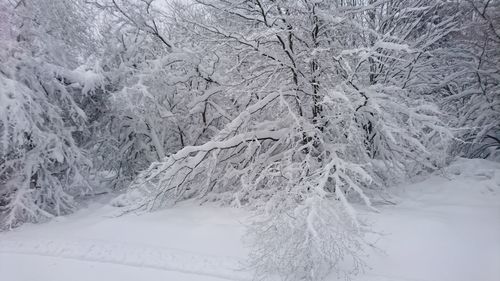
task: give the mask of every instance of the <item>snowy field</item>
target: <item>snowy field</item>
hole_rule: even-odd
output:
[[[252,280],[252,272],[243,264],[248,253],[242,240],[250,215],[243,210],[208,206],[197,206],[192,202],[186,202],[175,208],[147,214],[113,217],[117,210],[104,203],[86,208],[68,217],[63,217],[46,224],[34,225],[25,225],[13,231],[0,234],[0,280],[9,281],[149,280],[196,281]],[[361,211],[362,216],[382,235],[374,238],[376,249],[370,252],[367,261],[370,268],[363,274],[353,277],[353,281],[500,281],[500,164],[481,160],[461,160],[423,182],[394,188],[396,196],[389,199],[396,204],[375,204],[381,213]]]

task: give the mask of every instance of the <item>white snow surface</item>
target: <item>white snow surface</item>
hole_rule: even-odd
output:
[[[95,203],[70,216],[58,218],[48,223],[35,225],[28,224],[12,231],[0,233],[0,279],[7,281],[37,281],[138,280],[189,281],[252,280],[252,271],[244,265],[248,252],[242,240],[246,225],[251,219],[251,214],[241,209],[225,208],[207,205],[200,206],[193,202],[185,202],[175,207],[157,212],[138,215],[132,214],[116,217],[117,209],[105,203]],[[369,267],[364,273],[353,277],[353,281],[500,281],[500,164],[483,160],[461,160],[421,182],[391,188],[392,196],[389,200],[395,204],[382,203],[374,200],[374,205],[381,212],[377,213],[360,208],[359,212],[378,234],[369,236],[376,246],[370,250],[367,260]],[[331,280],[338,280],[333,275]]]

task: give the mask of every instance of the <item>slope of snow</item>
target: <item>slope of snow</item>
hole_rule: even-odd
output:
[[[384,233],[376,245],[380,250],[371,254],[368,262],[372,269],[355,280],[365,281],[500,281],[500,164],[481,160],[460,160],[437,175],[427,180],[393,191],[399,194],[396,198],[397,205],[379,207],[381,214],[369,214],[376,230]]]
[[[245,268],[244,262],[248,252],[241,240],[250,214],[242,210],[207,206],[197,206],[192,202],[186,202],[175,208],[147,214],[115,217],[116,209],[104,204],[95,203],[77,213],[46,224],[24,226],[11,232],[0,233],[0,274],[3,280],[15,281],[64,280],[163,280],[188,281],[252,280],[251,271]],[[376,246],[367,260],[371,268],[361,275],[354,277],[354,281],[500,281],[500,164],[481,160],[461,160],[423,182],[394,188],[392,201],[397,204],[377,205],[381,213],[364,212],[363,215],[376,231],[383,234],[370,237]]]
[[[98,268],[102,272],[109,264],[110,275],[103,279],[114,280],[114,271],[121,271],[123,267],[128,267],[127,271],[132,273],[119,280],[135,280],[146,267],[151,272],[159,272],[161,276],[179,276],[168,280],[247,280],[249,275],[243,271],[243,260],[247,253],[240,240],[245,230],[244,225],[239,221],[245,221],[247,214],[240,210],[197,205],[186,203],[176,208],[143,215],[131,215],[115,217],[116,210],[106,205],[94,205],[73,215],[46,224],[34,225],[26,225],[18,229],[0,235],[0,272],[8,272],[13,275],[9,280],[69,280],[58,276],[58,271],[69,273],[66,267],[67,260],[75,271],[75,276],[70,280],[89,280],[86,274],[89,268]],[[20,269],[27,265],[35,264],[31,269],[33,276],[19,274]],[[49,262],[44,259],[48,256],[53,270],[39,265]],[[41,279],[33,277],[47,276]]]

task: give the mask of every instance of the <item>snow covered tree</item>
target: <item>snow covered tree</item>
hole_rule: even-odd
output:
[[[82,68],[72,70],[68,67],[76,65],[74,58],[61,47],[72,43],[63,31],[68,29],[80,27],[76,24],[70,26],[56,25],[46,13],[60,13],[62,19],[76,15],[75,9],[65,2],[47,0],[40,6],[31,1],[21,1],[15,6],[11,3],[1,2],[1,12],[10,16],[6,19],[7,27],[2,29],[2,48],[0,56],[0,222],[0,228],[12,228],[23,222],[37,222],[55,216],[66,214],[75,208],[74,196],[85,194],[91,189],[87,172],[91,164],[83,150],[78,145],[74,134],[85,129],[86,115],[75,101],[74,96],[78,94],[84,95],[100,84],[99,77]]]
[[[497,160],[500,155],[500,71],[499,67],[500,57],[500,3],[496,1],[470,1],[462,1],[456,10],[462,19],[461,28],[449,42],[449,53],[445,56],[446,60],[443,64],[454,71],[447,71],[440,83],[445,86],[441,90],[442,99],[440,103],[446,111],[451,114],[450,122],[458,129],[457,134],[458,139],[452,152],[456,154],[471,157],[490,157]]]
[[[334,271],[347,276],[363,269],[364,234],[369,230],[356,216],[355,202],[371,208],[371,199],[378,196],[384,186],[443,167],[452,155],[485,156],[498,154],[499,125],[498,8],[497,1],[369,0],[238,0],[194,0],[189,3],[145,0],[94,0],[90,1],[22,0],[13,4],[4,0],[0,7],[0,37],[5,48],[0,48],[0,226],[6,228],[71,212],[77,196],[90,193],[92,179],[104,177],[115,190],[128,186],[127,192],[113,202],[128,210],[155,210],[189,198],[251,209],[260,215],[249,231],[248,237],[253,246],[252,261],[260,278],[276,272],[293,280],[322,280]]]
[[[96,164],[103,169],[111,172],[112,185],[119,188],[127,185],[137,174],[155,161],[160,161],[166,156],[177,151],[185,146],[205,141],[227,117],[219,103],[204,101],[196,104],[192,103],[194,97],[218,84],[211,75],[219,57],[206,53],[200,46],[194,47],[189,37],[183,36],[183,27],[171,21],[168,13],[161,10],[151,1],[96,1],[91,3],[103,12],[104,31],[108,39],[105,54],[100,62],[106,78],[106,93],[109,97],[109,110],[103,115],[96,134],[94,149],[97,156]],[[98,155],[112,155],[115,157],[102,157]]]
[[[222,58],[215,69],[218,85],[199,96],[194,102],[217,98],[231,101],[233,110],[228,112],[228,122],[208,141],[188,146],[152,165],[138,176],[127,194],[115,201],[116,205],[127,205],[132,209],[152,210],[189,198],[197,198],[203,201],[216,201],[235,206],[248,206],[263,215],[261,221],[255,224],[250,233],[255,244],[254,263],[262,274],[277,272],[295,279],[318,280],[327,276],[334,267],[340,274],[355,272],[362,268],[361,253],[365,228],[358,220],[351,202],[359,200],[370,206],[370,196],[375,195],[375,189],[393,180],[432,170],[443,164],[440,151],[445,151],[451,135],[441,120],[441,114],[436,106],[426,100],[422,92],[416,92],[413,82],[425,80],[411,69],[429,62],[417,62],[430,46],[439,41],[453,28],[452,18],[440,18],[441,23],[428,26],[421,20],[411,20],[415,13],[425,16],[440,8],[424,6],[430,2],[420,1],[404,15],[394,11],[385,15],[387,20],[399,20],[388,33],[366,25],[372,12],[391,10],[385,3],[327,1],[242,1],[235,3],[219,0],[198,1],[191,10],[187,7],[175,14],[175,21],[185,26],[186,33],[197,43]],[[401,22],[418,29],[426,29],[401,38]]]

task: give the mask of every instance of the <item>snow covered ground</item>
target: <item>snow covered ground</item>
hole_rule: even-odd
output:
[[[7,281],[130,280],[214,281],[227,280],[252,280],[251,271],[245,268],[244,262],[248,252],[241,239],[250,215],[243,210],[206,206],[197,206],[190,201],[175,208],[147,214],[115,217],[116,209],[105,204],[97,203],[70,216],[59,218],[49,223],[37,225],[25,225],[13,231],[0,234],[0,278]],[[423,182],[402,186],[394,189],[395,195],[391,199],[397,205],[385,204],[377,206],[381,213],[362,212],[362,216],[382,235],[375,237],[377,249],[373,250],[367,260],[370,267],[365,273],[354,277],[353,281],[500,281],[500,164],[481,160],[461,160]]]

